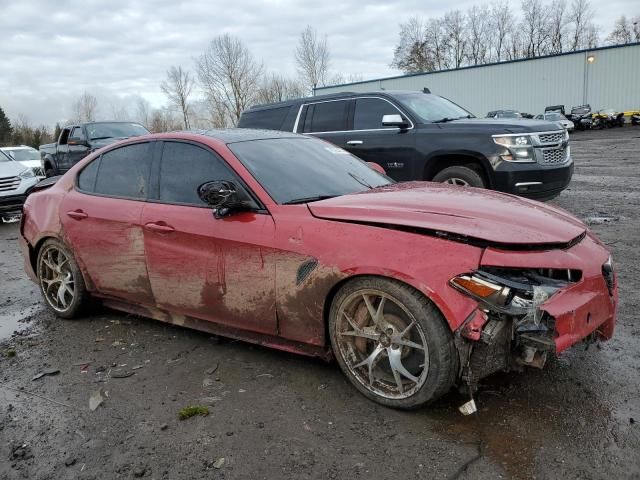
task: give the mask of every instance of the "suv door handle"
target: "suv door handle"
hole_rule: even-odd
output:
[[[68,211],[67,214],[70,217],[77,220],[81,220],[87,218],[88,216],[83,210],[79,209],[72,211]]]
[[[163,222],[152,222],[145,224],[145,226],[148,230],[154,231],[160,233],[170,233],[175,231],[174,227],[170,226]]]
[[[362,145],[363,143],[363,141],[361,140],[351,140],[346,142],[348,146],[349,145]]]

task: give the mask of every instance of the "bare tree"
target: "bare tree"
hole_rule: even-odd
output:
[[[449,50],[449,55],[451,59],[451,63],[454,68],[458,68],[462,66],[467,56],[468,38],[465,26],[464,16],[460,10],[455,10],[445,14],[443,21],[444,31],[448,40]]]
[[[150,105],[148,101],[142,97],[138,97],[136,103],[136,120],[142,124],[145,128],[150,129],[151,121],[151,109]]]
[[[313,28],[308,25],[301,33],[299,41],[295,53],[295,57],[299,73],[303,81],[310,90],[312,90],[319,86],[325,85],[327,77],[330,62],[330,58],[326,36],[320,39]]]
[[[512,30],[515,23],[515,20],[509,6],[509,2],[505,1],[501,3],[494,3],[491,8],[491,25],[494,32],[494,41],[493,45],[495,53],[495,57],[498,62],[502,60],[504,52],[504,50],[508,50],[507,43],[507,37]]]
[[[164,94],[168,97],[170,104],[181,111],[185,129],[190,129],[189,114],[189,99],[195,82],[190,73],[179,66],[171,66],[167,71],[167,78],[159,85]]]
[[[449,63],[447,55],[449,44],[443,28],[443,23],[441,19],[430,19],[427,23],[425,31],[427,42],[430,46],[434,66],[435,70],[441,70],[449,67]]]
[[[279,102],[293,98],[299,98],[305,96],[305,88],[300,82],[275,74],[271,74],[263,78],[262,82],[257,95],[256,101],[262,104]]]
[[[406,23],[400,24],[400,40],[394,51],[394,57],[390,66],[398,69],[406,73],[416,73],[434,70],[434,63],[427,40],[427,34],[425,26],[423,22],[420,18],[413,16]]]
[[[230,119],[232,124],[236,126],[243,110],[249,107],[254,100],[258,89],[263,68],[239,39],[228,34],[224,34],[215,38],[204,53],[197,59],[198,76],[213,109],[222,109]]]
[[[605,40],[609,44],[614,45],[631,43],[633,38],[633,27],[628,21],[625,15],[621,15],[616,21],[613,29],[610,33]]]
[[[591,27],[593,14],[590,3],[590,0],[573,0],[569,12],[569,21],[571,28],[571,39],[569,49],[573,51],[583,48],[586,46],[588,34]]]
[[[565,34],[567,22],[566,13],[566,0],[554,0],[549,7],[548,26],[550,41],[550,53],[554,54],[561,53],[565,43]]]
[[[632,19],[632,27],[634,39],[635,42],[640,42],[640,14]]]
[[[118,121],[125,121],[130,119],[130,115],[128,110],[125,106],[121,105],[117,105],[116,103],[111,103],[110,107],[111,111],[111,119]]]
[[[95,121],[97,112],[97,101],[96,97],[86,91],[84,91],[82,95],[73,102],[72,107],[72,121],[78,123]]]
[[[547,50],[546,48],[549,36],[547,27],[549,14],[545,6],[540,0],[523,0],[521,6],[523,15],[521,24],[524,37],[525,50],[524,53],[526,57],[535,57],[545,54]]]
[[[154,110],[151,115],[149,129],[153,133],[159,133],[180,130],[181,128],[181,122],[174,115],[170,108],[165,107],[161,109]]]
[[[489,52],[489,37],[488,33],[490,26],[490,16],[488,6],[478,6],[474,5],[467,13],[467,30],[469,38],[469,56],[473,65],[477,65],[486,63]]]

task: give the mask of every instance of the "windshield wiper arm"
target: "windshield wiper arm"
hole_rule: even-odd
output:
[[[313,202],[336,197],[338,195],[320,195],[316,196],[304,197],[290,200],[283,203],[285,205],[292,205]]]
[[[351,172],[348,172],[350,176],[356,180],[359,183],[364,186],[370,188],[368,189],[372,189],[374,188],[363,179],[355,174]]]

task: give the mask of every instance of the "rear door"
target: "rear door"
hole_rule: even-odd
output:
[[[275,264],[265,260],[264,247],[271,244],[274,234],[274,224],[270,214],[251,211],[237,212],[219,219],[214,218],[212,209],[201,201],[197,193],[198,187],[207,181],[218,180],[232,181],[239,189],[244,184],[221,157],[211,150],[198,144],[176,141],[163,141],[160,168],[153,169],[157,172],[157,188],[154,201],[145,205],[142,218],[148,272],[156,304],[169,311],[252,331],[276,334],[275,297]]]
[[[60,211],[65,238],[96,290],[102,294],[127,300],[136,303],[153,304],[153,297],[148,279],[144,251],[144,238],[140,222],[143,206],[148,195],[153,148],[156,142],[143,142],[112,149],[90,163],[79,173],[74,190],[65,195]]]
[[[363,160],[376,163],[383,167],[388,175],[398,181],[412,180],[416,178],[414,170],[418,156],[413,125],[408,116],[388,100],[381,97],[367,97],[354,98],[353,114],[345,140],[345,148],[349,151]],[[384,115],[400,115],[409,122],[409,128],[401,129],[397,127],[386,127],[382,125],[382,119]]]
[[[343,99],[341,100],[331,100],[307,104],[303,106],[297,124],[297,132],[302,133],[309,134],[328,141],[340,147],[345,147],[345,133],[347,126],[349,103],[349,99]]]

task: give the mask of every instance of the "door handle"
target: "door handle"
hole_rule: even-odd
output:
[[[351,140],[346,142],[348,146],[349,145],[353,145],[351,146],[358,145],[362,145],[363,143],[363,141],[361,140]]]
[[[160,233],[170,233],[175,231],[174,227],[171,226],[166,224],[167,223],[162,222],[154,223],[156,222],[152,222],[145,224],[145,226],[148,230],[154,231]]]
[[[77,220],[81,220],[87,218],[88,216],[85,212],[80,209],[75,210],[67,212],[67,215],[72,218]]]

